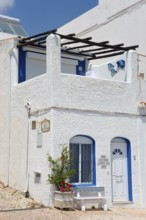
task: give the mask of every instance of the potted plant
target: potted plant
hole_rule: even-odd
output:
[[[67,147],[68,146],[63,146],[61,153],[61,154],[58,158],[54,159],[50,155],[49,153],[48,158],[49,165],[51,169],[51,173],[48,174],[48,182],[51,184],[55,185],[57,190],[54,193],[54,206],[60,208],[69,208],[73,207],[73,195],[74,193],[72,191],[71,185],[69,182],[70,177],[74,174],[74,170],[72,169],[71,168],[71,163],[70,152]]]

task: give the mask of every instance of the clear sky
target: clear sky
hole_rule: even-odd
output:
[[[60,27],[61,26],[75,18],[94,7],[98,4],[98,0],[0,0],[0,14],[13,17],[18,18],[20,19],[23,26],[29,36],[39,33],[43,32]]]

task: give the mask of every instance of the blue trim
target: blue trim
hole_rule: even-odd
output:
[[[26,52],[21,49],[23,48],[19,48],[19,61],[18,76],[18,83],[24,82],[26,79]]]
[[[89,186],[93,187],[91,186],[97,186],[94,184],[72,184],[71,182],[72,187],[74,188],[78,187],[76,188],[79,188],[82,187],[80,188],[85,187],[91,187]]]
[[[76,67],[76,75],[85,76],[86,68],[86,64],[85,60],[78,60],[78,65]]]
[[[72,187],[80,187],[95,186],[96,184],[96,156],[95,147],[95,143],[94,139],[89,136],[85,135],[82,135],[80,134],[78,135],[73,136],[70,140],[75,137],[80,136],[90,138],[88,139],[92,140],[93,144],[93,156],[92,154],[93,158],[92,166],[93,164],[92,182],[91,184],[81,184],[83,183],[78,184],[80,183],[72,184]]]
[[[127,155],[128,163],[127,164],[128,168],[127,166],[128,172],[128,189],[129,197],[129,201],[133,201],[132,188],[132,175],[131,160],[131,146],[129,140],[125,140],[127,144]]]
[[[93,156],[92,154],[93,158],[93,185],[96,185],[96,151],[95,142],[92,138],[93,144]]]

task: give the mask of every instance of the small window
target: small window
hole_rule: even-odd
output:
[[[115,155],[117,154],[122,155],[124,153],[119,149],[115,149],[112,154]]]
[[[70,146],[72,162],[72,169],[76,170],[75,171],[75,174],[71,177],[70,182],[74,184],[93,184],[94,182],[94,175],[95,177],[94,168],[95,170],[94,157],[95,155],[93,143],[92,139],[82,136],[74,136],[70,141]]]

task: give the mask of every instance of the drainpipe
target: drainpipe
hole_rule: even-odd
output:
[[[25,197],[28,198],[29,196],[29,174],[30,176],[29,169],[29,145],[30,131],[30,125],[29,127],[30,121],[30,117],[31,107],[29,102],[27,102],[27,104],[25,106],[26,109],[28,114],[28,118],[27,133],[27,148],[26,163],[26,184]]]

